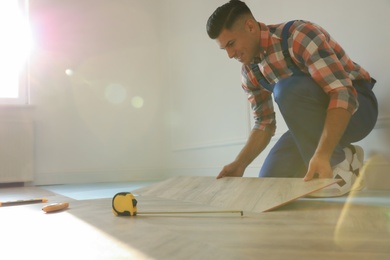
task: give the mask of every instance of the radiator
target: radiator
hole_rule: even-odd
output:
[[[34,129],[32,121],[0,121],[0,183],[29,182],[33,181],[34,165]]]

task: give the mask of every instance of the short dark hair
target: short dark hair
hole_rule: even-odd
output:
[[[207,22],[207,33],[211,39],[216,39],[220,34],[223,29],[227,29],[230,30],[239,17],[246,14],[252,14],[246,3],[238,0],[230,0],[229,2],[217,8],[214,12],[209,18]]]

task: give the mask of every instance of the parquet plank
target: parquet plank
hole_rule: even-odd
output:
[[[244,178],[228,177],[217,180],[213,177],[187,176],[181,176],[168,179],[159,183],[133,191],[134,194],[177,200],[192,202],[234,210],[241,210],[255,212],[263,212],[272,210],[311,193],[338,182],[338,180],[330,179],[316,179],[306,182],[299,178]]]

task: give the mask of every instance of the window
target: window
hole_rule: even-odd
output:
[[[28,0],[1,0],[0,3],[0,104],[28,104],[28,61],[31,45],[31,40],[28,19]]]

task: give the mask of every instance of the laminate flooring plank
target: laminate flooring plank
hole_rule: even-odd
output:
[[[315,179],[306,183],[300,178],[246,178],[226,177],[218,180],[213,177],[187,176],[181,176],[168,179],[159,183],[133,191],[134,194],[199,203],[201,204],[224,208],[231,210],[239,210],[255,212],[263,212],[272,210],[311,193],[338,182],[340,180],[328,179]]]

